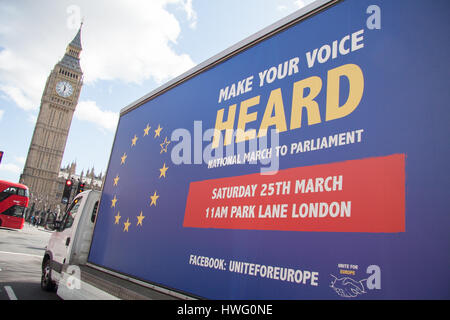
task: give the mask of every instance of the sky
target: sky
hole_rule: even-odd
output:
[[[78,174],[94,168],[96,173],[106,172],[120,110],[167,82],[233,45],[312,2],[314,0],[150,0],[19,0],[0,0],[0,151],[4,152],[0,168],[0,180],[18,181],[24,166],[40,106],[40,102],[47,78],[54,67],[64,55],[67,46],[76,34],[83,19],[81,39],[83,49],[80,60],[84,83],[72,122],[61,166],[64,167],[76,160]]]

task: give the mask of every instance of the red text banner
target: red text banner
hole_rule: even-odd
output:
[[[327,232],[348,232],[393,233],[405,231],[405,154],[396,154],[388,156],[281,170],[273,175],[256,174],[194,182],[190,184],[183,225],[184,227],[205,228],[294,231]]]

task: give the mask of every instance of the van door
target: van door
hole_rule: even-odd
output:
[[[83,197],[79,196],[74,200],[65,214],[58,229],[56,231],[51,240],[52,246],[51,250],[53,254],[52,263],[52,270],[61,273],[62,267],[65,264],[68,257],[75,233],[73,226],[78,214],[81,214],[81,210],[79,210],[82,205],[83,201]]]

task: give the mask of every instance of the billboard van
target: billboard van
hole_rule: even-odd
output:
[[[142,98],[122,110],[110,158],[88,261],[94,265],[142,282],[198,298],[217,299],[449,299],[450,241],[449,233],[450,219],[448,204],[450,181],[448,173],[450,121],[448,79],[449,73],[449,1],[389,0],[345,0],[340,1],[318,1],[245,40]]]

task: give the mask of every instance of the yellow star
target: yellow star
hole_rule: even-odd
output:
[[[118,213],[115,217],[115,224],[119,224],[119,221],[121,217],[120,214],[120,212],[118,212]]]
[[[121,158],[121,164],[124,164],[127,157],[126,153],[125,152]]]
[[[141,225],[142,227],[142,222],[145,217],[145,215],[144,217],[142,212],[143,211],[141,211],[139,216],[137,216],[138,222],[137,221],[137,226]]]
[[[123,231],[126,232],[124,231],[128,232],[129,231],[128,229],[131,224],[129,221],[129,219],[128,217],[126,222],[124,222],[124,227]]]
[[[150,127],[148,123],[147,126],[144,130],[144,136],[145,136],[149,135],[149,131],[151,127]]]
[[[167,137],[165,137],[165,139],[163,143],[159,145],[161,146],[161,152],[159,153],[163,153],[163,152],[167,153],[167,148],[170,143],[171,142],[167,140]]]
[[[155,131],[155,135],[154,138],[158,137],[157,136],[159,137],[161,132],[163,128],[159,127],[161,126],[159,124],[158,127]]]
[[[166,177],[166,171],[167,171],[169,167],[166,167],[166,165],[164,162],[163,168],[159,169],[160,170],[160,174],[159,178],[163,177],[161,176]]]
[[[151,198],[151,202],[150,206],[155,205],[156,207],[156,202],[159,197],[159,194],[158,196],[156,191],[155,191],[153,196],[149,197]]]
[[[114,181],[114,182],[113,186],[117,186],[118,184],[119,178],[120,180],[119,175],[115,175],[117,176],[113,179]]]
[[[139,138],[135,135],[133,139],[132,140],[132,145],[130,146],[135,146],[138,139]]]
[[[115,197],[117,196],[115,194],[114,197],[111,201],[112,201],[111,208],[116,206],[116,202],[119,200]]]

